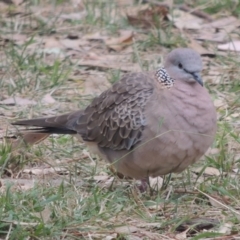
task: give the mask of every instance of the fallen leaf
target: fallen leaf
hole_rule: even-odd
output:
[[[237,174],[239,174],[240,173],[240,169],[239,168],[236,168],[232,169],[233,172]],[[237,155],[236,160],[239,160],[240,159],[240,155],[238,153],[238,157]]]
[[[240,52],[240,41],[234,40],[225,44],[222,44],[218,45],[218,49],[220,50],[227,51],[236,51]]]
[[[225,42],[228,38],[229,40],[229,34],[234,30],[240,26],[240,20],[232,16],[224,18],[223,18],[222,18],[212,22],[204,24],[201,25],[201,29],[200,29],[195,37],[200,40],[205,40],[215,42],[221,42],[219,43]]]
[[[219,227],[218,232],[219,233],[225,234],[226,235],[230,235],[232,231],[233,223],[227,222],[225,223],[224,223]]]
[[[226,101],[223,99],[215,99],[214,102],[214,106],[219,109],[223,109],[221,108],[226,106]]]
[[[26,42],[27,38],[27,36],[22,34],[16,33],[14,34],[8,34],[0,35],[0,40],[5,40],[3,41],[8,42],[10,41],[15,43],[16,44],[20,45]]]
[[[225,28],[223,27],[227,26],[231,25],[235,27],[240,25],[239,19],[237,19],[237,18],[233,16],[228,16],[230,17],[226,17],[218,19],[209,23],[202,24],[202,28]]]
[[[8,145],[10,145],[12,150],[14,150],[18,148],[22,148],[27,146],[25,145],[30,145],[37,144],[47,138],[50,134],[46,133],[42,133],[28,132],[23,132],[20,137],[16,138],[17,137],[5,137],[5,140]]]
[[[179,9],[187,12],[192,12],[190,13],[196,16],[207,20],[211,22],[212,20],[213,22],[212,16],[203,11],[200,10],[196,8],[197,9],[192,9],[192,8],[184,4],[183,4],[179,6]]]
[[[81,39],[86,40],[100,40],[104,42],[109,48],[114,50],[116,51],[120,51],[131,44],[133,39],[133,31],[129,30],[121,30],[118,32],[119,36],[117,37],[110,37],[106,34],[101,32],[98,32],[91,34],[86,35]]]
[[[190,230],[188,229],[183,232],[175,235],[175,238],[178,240],[183,240],[187,239],[187,232]]]
[[[129,6],[133,5],[134,4],[134,0],[116,0],[117,5],[121,7],[126,5]]]
[[[114,177],[104,176],[94,176],[94,180],[96,180],[98,184],[101,188],[108,188],[112,185],[114,181]]]
[[[115,50],[116,51],[120,51],[126,47],[127,46],[131,44],[132,44],[133,38],[133,31],[129,30],[120,30],[119,33],[119,37],[113,37],[105,40],[105,44],[111,49]]]
[[[8,98],[2,101],[0,101],[0,105],[23,105],[21,106],[26,105],[36,105],[37,103],[36,101],[25,98],[17,97],[11,97],[9,98]]]
[[[215,155],[220,153],[220,150],[217,148],[212,148],[210,147],[205,154],[206,155]]]
[[[19,178],[15,179],[11,178],[3,178],[5,179],[0,179],[0,181],[3,185],[3,187],[10,184],[14,186],[16,190],[27,190],[33,187],[37,184],[41,184],[41,185],[45,184],[49,184],[48,180],[46,179],[40,178],[42,179],[25,179]],[[51,185],[54,186],[59,187],[63,182],[67,184],[67,180],[66,182],[65,179],[61,178],[58,176],[58,179],[51,179]],[[2,186],[0,189],[1,190],[2,190]],[[80,183],[81,185],[83,184],[81,183]],[[26,184],[26,188],[25,186]]]
[[[140,7],[133,9],[136,11],[132,12],[134,11],[130,12],[129,9],[127,13],[127,18],[129,23],[134,26],[142,27],[143,28],[147,28],[155,26],[159,28],[159,23],[160,25],[163,21],[163,20],[167,15],[169,11],[169,7],[168,9],[167,5],[161,4],[155,4],[157,5],[151,4],[153,5],[138,5],[142,7]]]
[[[61,45],[63,47],[67,49],[81,50],[83,46],[85,46],[89,44],[88,41],[76,38],[77,39],[71,39],[68,38],[64,39],[60,39],[59,42]]]
[[[197,17],[189,13],[178,9],[174,9],[172,13],[172,15],[168,14],[168,19],[173,22],[175,26],[179,29],[201,29],[201,25],[203,21],[203,19]]]
[[[217,32],[213,29],[202,29],[195,37],[196,39],[201,40],[215,42],[221,43],[227,40],[228,38],[228,34],[225,33],[227,32],[221,31],[217,31]]]
[[[26,173],[36,175],[44,175],[54,173],[62,173],[67,174],[70,172],[63,167],[49,167],[39,168],[35,167],[37,168],[31,168],[27,169],[27,168],[22,171],[24,173]]]
[[[154,177],[156,178],[149,177],[149,183],[151,188],[157,191],[159,191],[161,188],[163,184],[163,178],[159,177]]]
[[[34,188],[35,184],[35,182],[31,180],[30,179],[27,183],[27,181],[23,184],[19,184],[18,187],[20,190],[26,191],[31,189]]]
[[[60,17],[61,18],[68,20],[81,20],[88,14],[84,11],[82,12],[73,13],[75,12],[67,14],[61,14]]]
[[[89,40],[105,40],[109,38],[109,37],[106,33],[98,32],[93,32],[95,33],[91,33],[83,36],[82,39]]]
[[[209,201],[212,206],[218,208],[225,208],[221,202],[216,199],[215,200],[216,196],[214,196],[214,199],[212,196],[208,198]]]
[[[111,62],[93,61],[87,60],[81,59],[83,60],[79,60],[78,65],[81,66],[86,66],[97,67],[109,69],[114,69],[121,70],[127,72],[137,72],[141,71],[141,69],[138,64],[135,63],[130,65],[125,63],[124,64],[117,62]]]
[[[117,234],[116,233],[112,234],[110,237],[110,235],[103,238],[103,240],[113,240],[117,239]]]
[[[20,5],[25,1],[23,0],[12,0],[12,2],[16,5]],[[10,0],[7,0],[8,1]],[[5,1],[6,1],[6,0],[5,0]]]
[[[42,103],[47,104],[52,104],[56,102],[56,100],[50,95],[52,94],[48,94],[44,95],[44,96],[41,101]]]
[[[43,44],[44,42],[44,47],[48,49],[57,48],[63,48],[63,45],[60,43],[58,38],[54,37],[48,37],[44,39]]]
[[[219,170],[215,168],[211,167],[206,167],[203,172],[204,175],[207,176],[219,176],[221,174]],[[201,173],[202,172],[202,168],[200,166],[199,168],[195,168],[194,167],[193,172],[197,173]]]
[[[201,55],[207,56],[211,56],[211,57],[215,56],[215,55],[214,51],[210,50],[207,49],[202,46],[197,40],[193,39],[191,35],[185,33],[185,35],[187,35],[189,41],[188,43],[188,47],[189,47],[195,50]]]
[[[120,226],[122,227],[117,227],[114,229],[116,233],[123,234],[128,234],[136,232],[139,232],[140,230],[139,228],[132,226]]]

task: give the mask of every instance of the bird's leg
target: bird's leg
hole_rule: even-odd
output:
[[[149,184],[149,178],[147,177],[145,178],[144,178],[140,180],[141,182],[140,186],[139,187],[140,192],[142,193],[147,191]]]
[[[172,173],[171,173],[167,175],[164,175],[163,179],[163,183],[161,189],[161,190],[165,190],[166,189],[168,185],[171,180]]]

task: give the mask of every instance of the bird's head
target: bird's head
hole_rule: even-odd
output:
[[[164,65],[165,68],[170,77],[177,81],[183,81],[187,82],[191,84],[196,82],[203,86],[203,82],[201,77],[202,65],[202,61],[200,56],[197,52],[192,49],[188,48],[177,48],[168,54]]]

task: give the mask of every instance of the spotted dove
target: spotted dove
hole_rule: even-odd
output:
[[[216,112],[208,91],[204,88],[201,77],[202,63],[200,55],[192,49],[186,48],[180,48],[174,50],[167,55],[164,66],[153,72],[130,73],[125,75],[109,89],[105,91],[99,96],[93,99],[90,105],[81,110],[59,116],[17,121],[13,125],[35,126],[34,131],[49,134],[74,134],[81,138],[94,151],[114,165],[117,171],[127,176],[139,179],[143,179],[149,176],[154,177],[174,172],[180,172],[198,160],[207,150],[213,142],[216,131]]]

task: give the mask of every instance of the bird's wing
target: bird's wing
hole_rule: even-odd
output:
[[[153,92],[153,86],[149,80],[149,76],[143,73],[132,74],[126,74],[120,81],[116,83],[108,90],[102,93],[100,96],[95,98],[91,104],[80,114],[78,118],[71,122],[71,128],[80,134],[85,141],[89,141],[96,142],[101,147],[112,148],[110,149],[117,150],[130,149],[141,140],[142,133],[146,124],[145,107],[149,99]]]

